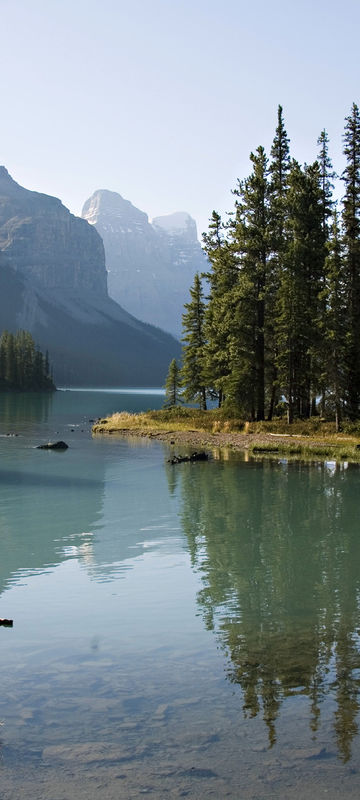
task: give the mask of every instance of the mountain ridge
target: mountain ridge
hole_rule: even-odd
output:
[[[189,292],[196,272],[206,271],[207,265],[206,257],[197,238],[196,221],[185,211],[157,217],[150,221],[148,215],[116,192],[99,188],[85,202],[82,211],[82,217],[95,227],[104,242],[108,279],[109,295],[136,317],[151,324],[157,324],[177,337],[181,336],[181,320],[184,303],[189,301]]]
[[[102,240],[96,229],[84,220],[71,214],[57,198],[28,190],[14,181],[3,166],[0,170],[0,314],[1,327],[14,331],[19,328],[27,329],[42,349],[48,349],[54,366],[56,383],[71,385],[110,385],[158,386],[163,384],[170,360],[180,354],[180,344],[171,336],[158,328],[147,325],[134,317],[108,296],[104,249]]]

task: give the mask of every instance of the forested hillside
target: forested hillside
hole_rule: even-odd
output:
[[[214,210],[204,242],[210,265],[206,276],[196,276],[183,317],[183,360],[182,375],[186,399],[199,401],[202,407],[206,407],[206,397],[217,396],[220,405],[236,410],[249,419],[261,420],[286,411],[290,423],[295,417],[307,418],[315,413],[334,414],[339,427],[343,414],[353,419],[359,416],[360,394],[360,118],[358,106],[354,103],[345,123],[344,144],[345,167],[341,177],[343,187],[341,204],[334,200],[334,184],[337,178],[330,159],[328,136],[324,129],[318,137],[318,161],[302,166],[292,158],[281,105],[278,110],[278,122],[269,158],[261,145],[250,156],[252,173],[244,180],[239,180],[234,192],[235,205],[226,222]]]
[[[15,335],[5,330],[0,337],[0,391],[9,390],[34,391],[50,391],[55,389],[51,374],[48,353],[44,356],[36,345],[31,335],[26,331],[20,330]]]

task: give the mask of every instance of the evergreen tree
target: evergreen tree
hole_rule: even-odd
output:
[[[328,221],[332,214],[333,202],[333,197],[332,193],[334,188],[333,180],[337,177],[330,159],[328,149],[329,141],[327,131],[323,129],[317,141],[319,148],[319,153],[318,160],[320,172],[321,197],[322,215],[322,223],[324,238],[327,242],[329,232],[328,227]]]
[[[33,382],[37,389],[41,389],[45,380],[49,378],[46,369],[44,358],[38,347],[36,349],[34,357],[33,370]]]
[[[237,203],[237,223],[234,228],[234,248],[237,252],[239,260],[239,276],[238,287],[239,301],[241,296],[241,289],[246,285],[247,303],[242,305],[242,310],[245,315],[242,319],[238,313],[237,322],[239,333],[244,343],[243,330],[251,331],[252,337],[250,351],[253,356],[251,372],[248,376],[247,384],[251,386],[250,395],[242,404],[249,407],[251,416],[259,420],[265,419],[265,339],[267,332],[267,297],[269,238],[268,223],[269,215],[269,193],[267,160],[264,148],[259,146],[255,154],[251,153],[250,157],[253,167],[253,171],[244,184],[240,184],[236,193],[239,199]],[[238,366],[242,347],[238,347],[236,358]],[[246,361],[249,365],[249,354],[245,354]],[[244,381],[243,368],[240,373]]]
[[[325,248],[327,246],[329,238],[329,220],[331,217],[334,203],[333,198],[334,181],[336,174],[333,168],[331,160],[329,156],[328,147],[329,141],[327,131],[323,129],[317,141],[319,148],[318,165],[319,163],[322,218],[322,228]],[[324,381],[321,386],[321,412],[324,416],[326,405],[326,376],[323,368],[321,369],[320,364],[324,365],[327,355],[326,351],[325,332],[325,327],[321,324],[321,329],[323,336],[322,341],[323,349],[319,346],[319,367],[318,372],[322,372],[323,379]],[[325,259],[324,262],[324,270],[321,278],[322,288],[320,295],[320,303],[322,303],[320,310],[320,316],[324,321],[326,317],[326,301],[327,293],[325,289],[326,280],[325,269]],[[313,398],[313,405],[315,405],[315,395]]]
[[[15,342],[13,333],[6,332],[5,337],[6,366],[5,367],[5,381],[8,386],[18,387],[18,367],[16,357]]]
[[[183,365],[181,371],[181,381],[185,389],[182,397],[187,401],[198,401],[201,409],[206,410],[205,347],[206,342],[204,328],[205,320],[205,306],[201,281],[198,272],[195,276],[193,285],[190,290],[191,299],[189,303],[185,304],[185,312],[183,316]]]
[[[354,103],[350,114],[346,119],[344,138],[344,154],[346,158],[346,166],[342,176],[345,188],[342,219],[344,234],[344,242],[347,289],[348,323],[348,338],[349,346],[347,352],[347,385],[348,409],[350,417],[354,419],[358,417],[360,398],[360,257],[360,116],[358,106]]]
[[[326,284],[324,291],[326,312],[322,320],[325,348],[324,371],[323,383],[326,383],[333,401],[337,432],[341,427],[343,400],[345,392],[346,316],[347,312],[346,305],[346,287],[343,271],[342,244],[337,211],[334,208],[329,240],[327,246],[328,253],[326,258],[325,267]]]
[[[50,377],[51,372],[49,358],[49,354],[48,350],[46,350],[44,364],[44,373],[47,378]]]
[[[4,331],[0,337],[0,388],[7,389],[12,389],[24,391],[53,390],[55,387],[52,379],[48,373],[49,363],[43,356],[39,349],[35,347],[34,341],[29,332],[21,330],[14,334]]]
[[[279,289],[285,267],[287,203],[288,179],[290,164],[289,140],[284,123],[282,106],[278,105],[278,122],[271,150],[271,159],[269,169],[269,238],[270,260],[267,297],[269,327],[267,341],[269,380],[269,400],[268,419],[272,419],[275,407],[279,399],[279,386],[277,365],[279,350],[279,339],[281,335],[277,326],[277,301]]]
[[[165,395],[164,408],[170,408],[175,406],[179,403],[183,402],[180,394],[181,382],[180,369],[175,358],[170,363],[167,377],[165,385]]]
[[[322,393],[322,411],[333,408],[339,428],[344,410],[353,418],[358,417],[360,402],[360,113],[354,103],[350,116],[346,118],[344,145],[346,165],[342,178],[345,186],[341,230],[337,211],[332,220],[334,171],[329,157],[328,138],[325,128],[319,135],[319,161],[303,168],[295,161],[290,161],[289,144],[280,107],[269,169],[263,147],[251,154],[252,172],[246,180],[237,182],[235,207],[230,223],[224,225],[219,214],[213,211],[208,234],[204,234],[204,246],[209,260],[207,305],[204,304],[199,275],[191,290],[191,302],[185,306],[184,375],[189,400],[196,398],[204,405],[205,391],[217,390],[220,406],[224,401],[251,419],[263,419],[267,408],[270,420],[281,396],[287,399],[289,423],[296,417],[308,417],[315,411],[317,394]],[[0,370],[4,361],[0,350]]]
[[[321,278],[324,259],[324,246],[322,226],[319,168],[317,162],[303,170],[297,162],[293,161],[289,175],[288,204],[288,216],[286,224],[286,253],[277,300],[278,355],[277,361],[280,386],[288,404],[288,419],[291,423],[294,417],[309,417],[311,408],[311,394],[319,380],[315,368],[319,344],[319,297],[321,289]]]
[[[223,223],[219,214],[213,211],[209,226],[209,234],[203,234],[204,248],[209,260],[210,270],[205,274],[209,287],[208,304],[206,309],[204,334],[206,339],[205,358],[204,368],[206,377],[205,384],[217,393],[220,407],[225,399],[225,380],[231,371],[229,347],[231,305],[228,301],[238,280],[238,272],[237,261],[232,248],[225,235],[226,227]]]
[[[290,162],[289,139],[284,125],[282,105],[278,105],[278,122],[273,142],[270,153],[271,159],[269,168],[270,180],[270,186],[269,186],[271,202],[270,219],[271,240],[272,252],[275,254],[281,254],[283,247],[283,243],[286,214],[286,197],[288,182],[288,176],[290,168]]]

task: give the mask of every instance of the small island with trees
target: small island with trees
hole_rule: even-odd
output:
[[[282,107],[278,108],[277,124],[269,160],[262,145],[250,154],[251,174],[244,180],[239,180],[234,191],[234,207],[224,222],[215,210],[211,217],[208,232],[203,237],[209,268],[205,275],[196,275],[183,316],[183,365],[171,362],[166,384],[165,411],[149,413],[149,427],[165,427],[167,414],[172,435],[187,424],[194,430],[259,431],[286,436],[351,434],[355,449],[360,408],[360,112],[355,102],[346,120],[343,139],[345,166],[341,176],[343,195],[341,202],[334,199],[334,183],[337,177],[330,158],[327,131],[321,130],[318,140],[318,159],[313,163],[302,166],[291,156]],[[194,412],[183,407],[182,402],[199,404],[198,423]],[[108,428],[124,427],[122,419],[114,417],[108,420]],[[133,427],[147,427],[141,414]],[[206,411],[210,400],[219,407]]]
[[[44,356],[35,343],[30,333],[20,329],[16,334],[4,330],[0,337],[0,392],[14,391],[27,392],[47,392],[56,390],[52,376],[48,352]]]

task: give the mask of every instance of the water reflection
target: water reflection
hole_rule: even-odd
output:
[[[308,698],[310,728],[314,737],[320,726],[322,705],[326,699],[334,702],[333,728],[341,758],[346,762],[351,754],[351,742],[358,729],[360,665],[360,576],[359,571],[360,543],[357,504],[359,469],[351,466],[346,470],[339,465],[310,465],[298,462],[278,464],[266,461],[259,463],[198,464],[177,466],[182,495],[182,519],[193,566],[201,575],[203,585],[197,599],[207,628],[214,631],[227,657],[227,677],[242,688],[244,715],[253,716],[261,713],[267,726],[270,747],[276,740],[276,723],[282,704],[302,695]]]
[[[0,412],[1,434],[4,435],[22,430],[25,419],[27,429],[33,425],[47,421],[51,410],[54,398],[54,393],[30,393],[0,392]]]
[[[0,508],[1,549],[0,570],[0,594],[23,575],[35,574],[55,566],[70,557],[89,557],[89,552],[92,548],[92,538],[101,514],[104,488],[102,463],[97,464],[96,474],[84,476],[72,474],[64,460],[61,466],[63,474],[59,473],[59,465],[56,473],[52,474],[48,469],[53,466],[45,453],[45,458],[37,464],[37,471],[11,470],[1,467],[0,472],[1,501]],[[84,550],[86,544],[86,555]]]
[[[1,534],[0,595],[11,585],[40,572],[52,569],[70,559],[77,560],[92,582],[107,582],[126,575],[128,569],[133,569],[134,559],[160,546],[170,552],[177,548],[178,523],[174,526],[171,505],[162,464],[162,453],[141,441],[134,456],[135,440],[93,440],[77,427],[66,452],[37,451],[33,445],[40,439],[24,435],[14,440],[0,439],[0,530]]]

